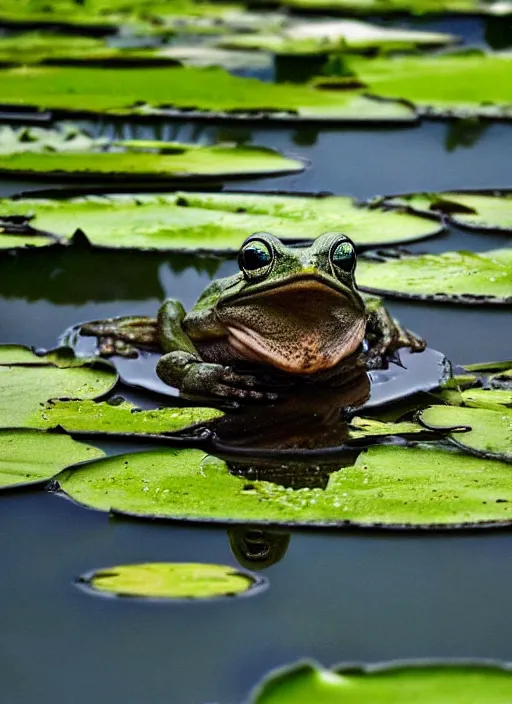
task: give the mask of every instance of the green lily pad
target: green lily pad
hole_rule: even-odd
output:
[[[107,596],[115,596],[158,599],[207,599],[237,596],[252,593],[268,583],[264,579],[258,578],[229,566],[198,563],[142,563],[109,567],[83,575],[77,581],[77,585]]]
[[[440,430],[447,427],[465,426],[471,429],[467,432],[454,434],[450,434],[450,439],[458,446],[479,456],[496,458],[505,461],[512,461],[512,410],[502,407],[499,411],[486,408],[468,408],[452,406],[433,406],[420,412],[419,421],[429,429]]]
[[[359,286],[365,291],[391,297],[455,303],[476,304],[512,304],[512,249],[497,249],[483,253],[461,252],[446,252],[441,254],[407,255],[382,262],[359,259],[356,278]]]
[[[71,29],[81,28],[85,32],[93,34],[108,34],[116,31],[120,25],[133,31],[145,29],[147,33],[172,34],[172,23],[197,20],[202,18],[220,21],[225,17],[229,18],[234,11],[240,12],[240,6],[229,4],[198,2],[191,0],[161,0],[157,3],[140,0],[89,0],[85,6],[70,0],[24,0],[20,3],[16,0],[3,0],[0,10],[0,25],[6,25],[10,27],[57,27]]]
[[[474,388],[470,389],[457,391],[449,390],[442,390],[436,395],[451,406],[466,406],[472,408],[485,408],[493,410],[500,411],[505,407],[512,407],[512,390],[500,389],[489,389]]]
[[[485,230],[512,233],[512,194],[508,193],[494,195],[488,194],[447,192],[445,193],[433,193],[413,194],[383,199],[385,203],[392,206],[406,207],[415,212],[426,214],[438,213],[457,226],[474,230]]]
[[[382,437],[391,436],[413,437],[421,433],[425,429],[417,423],[408,421],[396,422],[386,422],[376,419],[355,416],[350,420],[349,427],[349,441],[358,440],[364,440],[382,436]]]
[[[441,46],[455,43],[458,39],[452,35],[390,27],[382,27],[355,20],[324,21],[295,23],[285,28],[278,34],[239,34],[223,37],[217,42],[218,46],[230,49],[257,49],[279,54],[301,54],[330,53],[336,50],[353,51],[365,51],[379,49],[411,50],[418,47]]]
[[[408,242],[432,236],[442,231],[438,224],[414,215],[358,207],[351,198],[334,196],[323,197],[285,196],[258,194],[220,194],[177,192],[169,195],[152,194],[131,196],[93,196],[64,200],[26,199],[0,200],[0,224],[15,216],[19,224],[26,215],[32,228],[70,239],[79,227],[94,247],[152,249],[171,251],[213,251],[236,252],[250,232],[269,231],[287,240],[310,240],[321,233],[334,229],[341,229],[361,247]],[[12,246],[10,237],[5,245]]]
[[[325,669],[313,662],[303,661],[291,667],[274,671],[254,690],[250,698],[250,704],[342,704],[459,704],[508,704],[512,695],[512,675],[509,668],[487,662],[405,662],[382,666],[360,666],[340,667],[333,671]]]
[[[272,149],[249,145],[221,144],[209,146],[148,140],[122,140],[110,142],[104,139],[96,139],[67,125],[63,125],[59,129],[25,128],[16,131],[9,127],[0,128],[0,172],[40,178],[42,174],[59,178],[71,177],[96,179],[103,176],[118,180],[182,180],[199,177],[202,181],[209,178],[222,179],[243,175],[264,176],[301,171],[304,167],[304,162],[285,158]]]
[[[479,116],[497,119],[512,119],[512,83],[509,79],[512,71],[512,56],[505,54],[484,54],[480,52],[464,52],[429,57],[425,56],[378,58],[372,60],[352,59],[350,66],[370,94],[389,99],[403,99],[414,105],[422,115],[444,117],[460,117]]]
[[[42,431],[19,430],[0,430],[0,446],[1,450],[0,473],[0,489],[19,487],[41,483],[49,480],[67,466],[103,457],[104,453],[99,449],[92,446],[77,442],[65,435],[46,434]]]
[[[390,15],[407,13],[414,15],[445,15],[446,13],[459,15],[507,15],[512,13],[512,5],[507,1],[497,0],[493,2],[482,2],[478,0],[388,0],[384,3],[380,0],[280,0],[279,4],[303,12],[331,14],[335,13],[361,15]]]
[[[128,65],[132,66],[145,65],[180,65],[179,61],[157,48],[146,48],[138,49],[109,46],[105,41],[97,38],[72,35],[62,35],[51,33],[31,32],[6,36],[0,36],[0,65],[8,66],[41,64],[60,65]]]
[[[51,354],[46,357],[39,357],[26,348],[9,345],[0,346],[0,427],[32,427],[32,419],[38,418],[43,404],[54,398],[92,399],[103,395],[113,388],[117,380],[117,375],[113,367],[103,362],[76,359],[65,354]]]
[[[306,488],[295,490],[266,481],[252,481],[230,474],[225,462],[196,450],[164,450],[118,456],[94,462],[75,471],[64,471],[57,479],[61,489],[77,502],[102,511],[113,511],[139,517],[181,520],[317,526],[408,527],[427,527],[452,528],[494,524],[505,525],[512,523],[511,503],[501,501],[512,497],[512,477],[509,464],[430,446],[422,447],[375,446],[361,453],[353,466],[344,467],[330,475],[326,489]]]
[[[223,415],[219,410],[198,407],[182,408],[174,408],[170,407],[147,410],[142,410],[123,399],[119,398],[114,402],[96,402],[92,400],[76,400],[70,401],[54,400],[37,409],[33,416],[24,418],[23,427],[47,429],[60,427],[71,433],[107,433],[138,435],[154,434],[165,435],[173,434],[200,423],[205,423]],[[0,416],[0,423],[9,422]]]
[[[0,84],[2,88],[2,104],[21,108],[31,106],[42,109],[71,112],[117,115],[159,115],[170,117],[197,115],[224,117],[269,118],[278,120],[302,119],[335,122],[347,121],[408,123],[416,121],[415,111],[404,103],[374,100],[357,93],[329,92],[316,89],[312,86],[285,84],[278,85],[262,82],[257,79],[236,77],[218,68],[177,67],[171,68],[124,69],[61,67],[23,67],[0,70]]]

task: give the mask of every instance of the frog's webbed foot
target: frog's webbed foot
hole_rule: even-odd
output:
[[[264,388],[262,381],[252,374],[240,373],[231,367],[213,363],[206,363],[187,352],[181,351],[174,351],[162,356],[157,365],[157,375],[167,384],[179,388],[182,395],[191,398],[215,397],[231,401],[273,401],[277,400],[277,394]]]
[[[83,324],[80,329],[80,334],[86,336],[92,336],[97,338],[97,350],[99,355],[106,357],[117,355],[125,357],[136,358],[141,349],[157,351],[161,350],[156,318],[137,316],[126,316],[95,321]]]
[[[388,311],[381,305],[369,315],[367,329],[368,349],[366,353],[366,369],[386,368],[389,361],[397,350],[404,347],[408,348],[413,352],[422,352],[426,346],[426,341],[400,325],[398,321],[392,318]]]

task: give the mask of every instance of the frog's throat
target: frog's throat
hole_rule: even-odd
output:
[[[224,308],[220,317],[227,331],[229,344],[238,356],[247,360],[271,365],[283,371],[298,374],[309,374],[333,368],[356,351],[362,342],[365,334],[366,318],[363,305],[319,281],[304,280],[258,294],[233,303]]]

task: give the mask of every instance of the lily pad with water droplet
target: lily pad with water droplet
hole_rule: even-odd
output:
[[[214,564],[192,563],[143,563],[114,566],[87,573],[76,580],[78,585],[90,592],[106,596],[158,599],[183,600],[199,600],[255,594],[267,585],[267,580],[228,566]]]
[[[512,695],[512,674],[509,667],[489,661],[448,661],[440,662],[418,661],[406,661],[374,666],[341,666],[332,670],[325,669],[313,662],[303,661],[291,667],[271,672],[253,692],[250,698],[250,704],[359,704],[450,704],[508,704]]]
[[[374,122],[407,124],[417,121],[415,111],[403,102],[375,100],[355,91],[323,91],[311,86],[265,83],[254,78],[236,77],[219,68],[172,67],[168,68],[125,69],[61,67],[41,67],[37,66],[0,70],[1,99],[3,105],[21,109],[32,107],[64,113],[82,113],[117,115],[157,115],[170,118],[195,117],[241,119],[260,119],[282,121],[308,120],[327,122]]]
[[[383,262],[360,259],[357,267],[356,278],[359,285],[363,290],[390,297],[454,303],[499,305],[512,303],[512,249],[496,249],[484,253],[462,252],[446,252],[442,254],[406,255],[387,259]]]
[[[23,424],[26,427],[46,429],[60,427],[71,433],[92,433],[140,435],[172,435],[191,427],[208,422],[223,415],[222,412],[211,408],[194,407],[186,408],[182,407],[176,408],[168,407],[143,410],[121,398],[117,398],[107,402],[96,402],[92,400],[64,401],[60,400],[50,401],[39,409],[32,417],[26,418]]]
[[[39,417],[42,407],[49,399],[58,398],[92,399],[102,396],[112,389],[117,381],[117,374],[111,365],[100,360],[77,359],[69,355],[70,351],[54,352],[46,356],[37,356],[27,348],[11,345],[0,346],[0,427],[7,428],[30,426],[32,419]]]
[[[56,474],[66,467],[89,460],[93,460],[104,456],[104,452],[95,447],[77,442],[65,435],[50,434],[34,430],[18,430],[0,430],[0,489],[28,486],[48,481]]]
[[[512,410],[502,406],[500,410],[492,410],[488,408],[468,408],[457,406],[444,406],[440,405],[430,407],[420,412],[419,419],[422,424],[429,429],[438,430],[451,427],[466,427],[471,429],[463,433],[450,434],[451,441],[460,447],[479,456],[495,458],[504,461],[512,462]]]
[[[423,214],[439,214],[457,226],[474,230],[482,230],[512,233],[512,193],[482,193],[446,192],[444,193],[424,193],[399,196],[383,199],[386,204],[391,206],[406,207],[411,210]]]
[[[164,450],[117,456],[94,462],[72,471],[64,471],[57,479],[62,491],[80,504],[103,511],[113,511],[138,517],[176,520],[340,527],[354,526],[392,528],[457,528],[512,524],[512,477],[509,464],[495,460],[478,458],[458,451],[428,445],[416,447],[376,446],[361,453],[354,464],[331,473],[326,488],[287,488],[269,481],[253,481],[230,473],[224,461],[196,450]]]

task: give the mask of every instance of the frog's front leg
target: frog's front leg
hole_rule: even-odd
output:
[[[97,348],[100,355],[106,357],[114,355],[134,358],[138,357],[140,348],[148,349],[159,352],[159,338],[156,319],[152,317],[140,316],[124,316],[85,323],[80,327],[79,334],[86,336],[92,336],[97,338]]]
[[[367,337],[368,347],[366,354],[366,365],[368,369],[382,368],[387,366],[387,358],[392,357],[394,352],[400,348],[407,347],[413,352],[422,352],[426,346],[426,341],[400,325],[398,321],[391,316],[378,298],[365,299],[368,313],[366,333]]]
[[[161,346],[164,352],[157,364],[156,371],[158,375],[166,384],[178,388],[183,395],[193,398],[198,397],[213,396],[233,400],[276,400],[276,394],[257,389],[259,382],[257,378],[251,375],[238,373],[230,367],[220,364],[204,362],[192,341],[183,328],[183,323],[186,313],[182,304],[177,300],[169,299],[160,308],[157,319]]]

